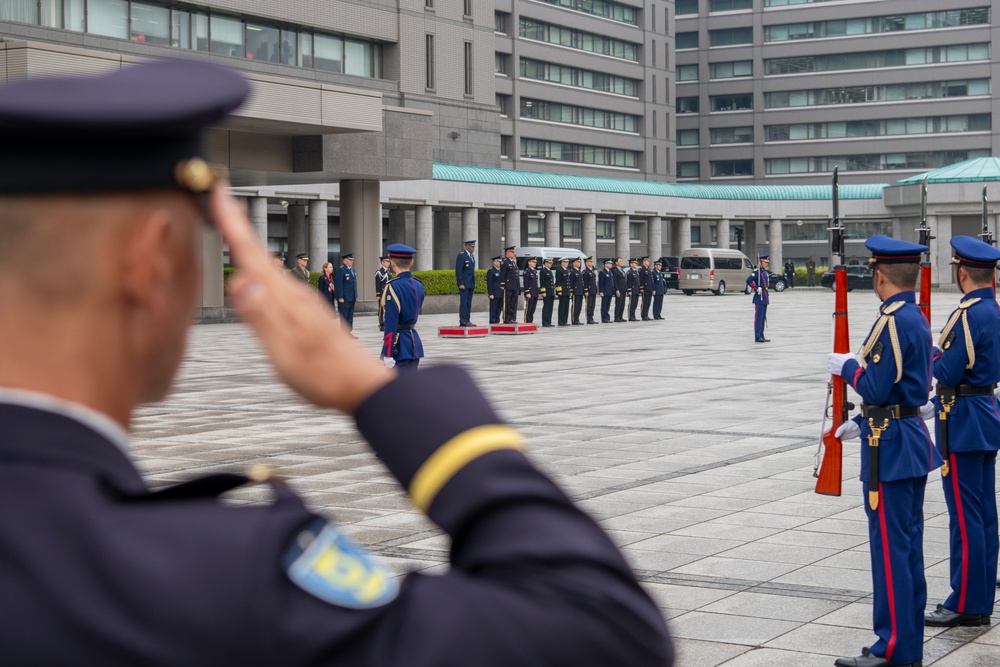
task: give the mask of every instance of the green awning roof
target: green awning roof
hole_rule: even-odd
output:
[[[926,176],[928,183],[971,182],[1000,181],[1000,158],[992,157],[975,158],[944,167],[898,181],[896,185],[904,185],[919,184]]]
[[[683,183],[669,183],[596,177],[444,164],[433,164],[433,180],[452,181],[504,185],[673,197],[725,200],[831,200],[831,185],[710,185]],[[883,190],[888,184],[843,184],[839,186],[840,199],[881,199]]]

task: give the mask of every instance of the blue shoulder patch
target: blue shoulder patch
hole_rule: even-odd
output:
[[[382,606],[393,600],[398,592],[398,585],[392,573],[350,540],[334,525],[322,519],[318,519],[299,532],[284,559],[284,568],[291,581],[311,595],[337,606],[353,609],[370,609]]]

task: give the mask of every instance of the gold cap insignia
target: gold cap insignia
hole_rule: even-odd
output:
[[[180,187],[195,193],[203,193],[208,191],[220,180],[225,176],[223,169],[211,166],[204,160],[200,158],[192,158],[178,163],[175,168],[175,179]]]

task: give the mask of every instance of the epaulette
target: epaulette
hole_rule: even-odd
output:
[[[882,312],[883,315],[892,315],[898,310],[904,306],[906,302],[902,301],[897,301],[890,304],[883,309]]]
[[[977,303],[981,301],[981,298],[978,297],[970,299],[960,302],[958,308],[964,310],[969,308]]]

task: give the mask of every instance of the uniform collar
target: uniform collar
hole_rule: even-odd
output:
[[[963,295],[962,300],[963,301],[971,299],[978,298],[985,300],[995,300],[996,297],[994,288],[990,287],[983,287],[969,292]]]
[[[894,302],[899,301],[914,303],[916,302],[914,290],[906,290],[898,293],[886,299],[882,304],[882,309]]]

